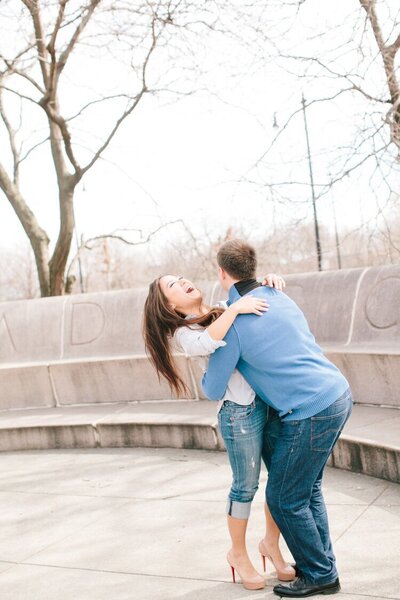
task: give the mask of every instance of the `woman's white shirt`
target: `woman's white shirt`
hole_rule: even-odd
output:
[[[173,341],[176,350],[182,352],[187,356],[192,357],[200,357],[201,365],[205,373],[207,366],[207,358],[211,354],[218,348],[226,345],[225,341],[212,339],[207,330],[201,326],[196,324],[189,327],[184,326],[177,329],[174,334]],[[228,382],[227,388],[224,396],[218,405],[217,409],[218,413],[222,405],[225,400],[229,400],[240,405],[248,405],[252,403],[255,397],[255,392],[239,372],[235,368]]]

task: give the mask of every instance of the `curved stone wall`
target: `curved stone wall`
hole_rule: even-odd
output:
[[[159,381],[145,355],[141,331],[142,308],[147,289],[134,289],[24,301],[0,303],[0,409],[127,401],[168,399],[172,396],[167,385]],[[400,275],[400,265],[361,269],[354,269],[287,276],[287,292],[301,307],[317,340],[331,359],[340,367],[349,379],[357,402],[400,406]],[[196,361],[180,356],[176,359],[194,398],[199,397],[198,380],[201,373]],[[224,297],[224,293],[216,282],[204,282],[200,286],[209,305]]]

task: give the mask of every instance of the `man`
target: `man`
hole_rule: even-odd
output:
[[[274,586],[274,592],[280,596],[301,598],[318,594],[332,594],[340,591],[340,586],[321,486],[323,471],[329,456],[351,412],[352,400],[348,382],[338,369],[326,358],[317,344],[299,307],[282,292],[261,285],[255,280],[256,258],[254,249],[244,241],[232,240],[223,244],[218,253],[219,279],[224,290],[229,291],[229,303],[235,302],[241,295],[249,294],[266,299],[271,307],[262,317],[254,315],[239,315],[225,337],[226,345],[220,348],[210,357],[208,369],[203,378],[203,389],[208,398],[215,400],[222,398],[233,370],[237,368],[261,398],[278,412],[281,420],[281,432],[272,453],[266,495],[270,510],[285,539],[296,562],[299,576],[293,583]]]

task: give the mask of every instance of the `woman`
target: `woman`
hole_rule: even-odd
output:
[[[225,309],[221,307],[210,308],[204,304],[202,294],[188,279],[171,275],[165,275],[155,280],[150,286],[145,304],[143,328],[146,350],[158,374],[164,377],[178,396],[190,392],[174,364],[173,351],[180,350],[191,356],[207,356],[226,343],[222,340],[238,314],[256,314],[260,316],[269,309],[266,301],[250,296],[245,296]],[[235,370],[231,377],[224,397],[218,406],[218,423],[227,451],[233,473],[233,483],[228,497],[227,512],[228,527],[233,546],[228,553],[227,558],[232,570],[233,581],[235,581],[235,569],[239,574],[246,589],[262,589],[265,585],[265,580],[252,565],[246,549],[246,532],[251,503],[257,490],[262,459],[268,465],[274,439],[279,433],[280,422],[277,413],[258,398],[239,372]],[[279,549],[279,531],[265,502],[266,532],[259,545],[265,571],[265,558],[268,557],[275,566],[279,579],[289,581],[295,578],[295,569],[285,562]],[[263,283],[281,288],[284,283],[282,279],[272,275],[266,278]]]

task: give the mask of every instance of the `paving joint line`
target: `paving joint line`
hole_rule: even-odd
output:
[[[69,534],[56,540],[45,546],[39,550],[29,555],[22,559],[19,564],[24,564],[25,560],[28,560],[37,555],[47,550],[55,545],[63,542],[76,533],[69,533]],[[80,526],[79,531],[83,531],[88,527],[100,520],[102,516],[97,517],[99,518],[94,518],[81,527]],[[129,501],[120,504],[117,509],[119,509],[129,503]],[[107,511],[106,510],[106,514],[115,510],[115,506]],[[7,561],[2,561],[5,562]]]
[[[0,561],[0,562],[8,564],[9,566],[5,569],[1,571],[0,572],[0,576],[1,578],[2,574],[7,572],[14,567],[19,565],[19,563],[11,561],[3,560]]]
[[[10,569],[17,566],[30,566],[42,568],[63,569],[74,571],[83,571],[95,573],[105,573],[143,577],[150,578],[158,578],[175,580],[194,581],[225,584],[232,585],[231,580],[212,579],[204,578],[186,577],[170,575],[156,574],[104,569],[98,569],[86,567],[74,567],[66,565],[58,565],[42,563],[32,563],[24,560],[20,562],[1,560],[0,562],[7,563],[10,565],[8,569],[6,569],[0,573],[0,577]],[[400,599],[390,596],[385,596],[385,597],[373,595],[367,593],[351,592],[352,591],[346,592],[340,591],[339,596],[357,596],[370,598],[378,600],[398,600]],[[270,585],[267,581],[267,588],[276,585],[274,581]]]
[[[23,561],[11,564],[14,566],[24,565],[25,566],[42,567],[60,569],[65,569],[79,571],[109,573],[146,577],[169,579],[191,581],[203,581],[213,583],[225,583],[231,585],[231,580],[201,578],[169,575],[160,574],[144,573],[110,569],[99,569],[87,567],[74,567],[66,565],[58,565],[43,563],[33,563],[23,560]],[[10,562],[4,560],[0,562]]]
[[[56,496],[66,497],[87,498],[107,499],[122,500],[148,501],[151,500],[163,500],[163,498],[154,498],[123,496],[104,495],[86,494],[67,493],[45,492],[30,491],[12,490],[0,490],[0,494],[11,493],[33,495]]]
[[[336,538],[335,539],[335,544],[344,536],[363,515],[367,512],[370,507],[374,505],[377,500],[385,493],[389,486],[388,482],[387,485],[385,485],[384,489],[380,491],[377,495],[365,508],[340,535]]]
[[[219,504],[224,500],[217,500],[193,498],[185,498],[178,495],[155,497],[127,496],[100,494],[82,494],[62,492],[35,491],[27,490],[16,490],[12,489],[2,490],[0,488],[0,494],[18,494],[33,495],[54,496],[84,498],[109,499],[114,500],[141,501],[154,501],[177,500],[184,502],[199,502]],[[345,506],[357,506],[369,508],[371,504],[352,502],[326,502],[326,506],[330,507]],[[376,505],[379,506],[400,506],[400,503],[396,502],[396,503],[391,502],[390,504]],[[264,504],[263,500],[254,500],[254,504]],[[379,498],[379,495],[378,495],[373,502]],[[387,490],[387,486],[382,493]]]
[[[382,595],[378,596],[369,594],[370,593],[350,592],[345,592],[341,591],[340,594],[342,594],[346,596],[360,596],[361,598],[365,597],[369,598],[373,598],[379,600],[399,600],[399,598],[388,596],[386,596],[382,597]]]

